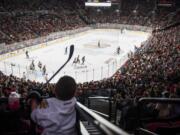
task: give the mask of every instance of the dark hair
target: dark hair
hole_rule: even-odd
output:
[[[57,98],[61,100],[69,100],[73,97],[74,97],[76,89],[77,85],[76,87],[76,83],[75,81],[72,77],[68,76],[64,76],[60,78],[55,87],[55,93]]]

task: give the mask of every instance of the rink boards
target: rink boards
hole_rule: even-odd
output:
[[[101,33],[102,31],[102,29],[95,29],[91,30],[88,30],[84,32],[79,33],[72,35],[64,37],[54,40],[39,44],[28,47],[14,51],[0,55],[0,61],[16,56],[23,54],[25,54],[26,50],[31,51],[38,50],[36,49],[41,49],[47,46],[56,44],[61,43],[62,43],[73,38],[74,38],[85,35],[94,31],[99,32]],[[145,33],[146,32],[138,31],[131,31],[132,35],[140,35]],[[105,30],[110,32],[117,31],[117,29],[105,29]]]
[[[72,58],[66,66],[58,76],[51,81],[56,82],[58,78],[64,75],[69,75],[75,78],[79,82],[85,82],[94,80],[100,80],[112,76],[123,63],[128,59],[127,54],[130,50],[134,50],[134,45],[137,45],[138,48],[143,41],[147,40],[149,33],[138,31],[133,31],[127,30],[122,34],[120,29],[92,29],[82,32],[76,33],[65,37],[28,47],[7,53],[3,55],[0,55],[0,70],[4,73],[8,75],[12,74],[18,77],[22,77],[24,71],[26,74],[27,78],[31,80],[35,80],[41,82],[45,82],[44,78],[38,68],[33,73],[29,72],[29,66],[33,59],[37,67],[38,61],[41,61],[47,68],[48,77],[52,75],[67,58],[67,55],[65,55],[65,48],[70,45],[74,43],[75,49],[74,54]],[[72,65],[73,59],[79,55],[81,56],[86,56],[86,60],[85,65]],[[121,53],[117,56],[117,46],[121,46]],[[28,51],[30,58],[27,60],[25,52]],[[98,47],[98,43],[100,41],[102,47]]]

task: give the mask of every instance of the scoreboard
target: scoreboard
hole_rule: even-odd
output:
[[[89,0],[85,2],[85,6],[88,7],[111,7],[111,1],[109,0]]]

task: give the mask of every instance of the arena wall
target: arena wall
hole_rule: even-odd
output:
[[[53,44],[61,42],[64,42],[72,38],[81,36],[86,34],[92,30],[106,29],[124,29],[136,31],[141,32],[147,32],[151,33],[152,29],[149,27],[135,25],[131,25],[113,24],[97,24],[95,25],[90,25],[89,27],[85,27],[74,30],[65,31],[61,32],[52,33],[45,37],[41,37],[36,39],[32,39],[27,41],[16,43],[9,45],[3,46],[0,51],[0,61],[11,57],[19,55],[25,53],[26,50],[31,51],[38,49],[40,49]]]

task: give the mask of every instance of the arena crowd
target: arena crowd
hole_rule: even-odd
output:
[[[10,0],[6,0],[0,8],[1,15],[0,16],[0,43],[6,43],[6,45],[13,43],[48,35],[49,33],[80,28],[95,23],[114,23],[136,25],[149,26],[155,29],[163,28],[171,24],[180,20],[180,14],[172,9],[154,9],[154,4],[151,0],[149,2],[141,0],[139,5],[137,8],[129,5],[133,5],[132,0],[127,0],[127,2],[123,3],[121,10],[116,10],[108,9],[110,10],[101,9],[97,10],[84,8],[80,1],[76,2],[77,10],[72,5],[72,1],[68,2],[64,0],[58,2],[55,0],[48,3],[42,3],[33,1],[32,4],[27,3],[21,4],[9,4]],[[112,77],[103,79],[104,80],[87,82],[78,84],[78,89],[76,94],[78,97],[89,91],[95,91],[101,89],[116,89],[117,91],[114,97],[119,106],[122,100],[135,99],[142,97],[180,97],[180,45],[179,36],[180,26],[178,25],[162,30],[153,32],[151,37],[145,45],[143,43],[136,53],[129,57],[129,59]],[[23,78],[19,78],[12,75],[7,76],[0,72],[0,97],[8,97],[11,92],[16,91],[23,97],[27,97],[29,90],[33,88],[39,88],[43,86],[43,83],[27,80]],[[52,91],[56,84],[48,84],[43,90],[43,95],[52,95]],[[180,111],[165,113],[160,113],[160,109],[158,117],[166,117],[179,112]],[[154,110],[158,106],[153,106]]]

